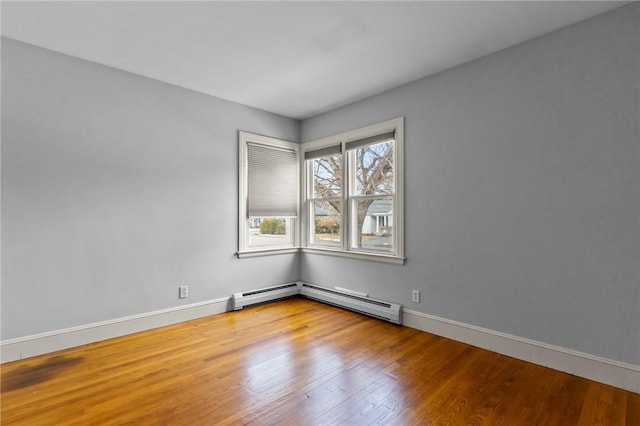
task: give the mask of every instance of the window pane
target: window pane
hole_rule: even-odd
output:
[[[342,162],[340,154],[314,159],[313,160],[313,198],[330,198],[339,197],[341,193],[342,183]]]
[[[356,194],[364,195],[391,194],[395,192],[393,156],[393,150],[394,140],[355,149],[355,186]]]
[[[279,247],[292,245],[292,220],[285,218],[259,218],[251,217],[248,219],[249,233],[249,247],[264,247],[275,246]]]
[[[341,247],[341,232],[340,201],[317,201],[313,203],[313,218],[312,223],[316,224],[312,237],[312,243],[318,245],[333,247]]]
[[[358,199],[353,201],[353,218],[357,224],[352,235],[352,248],[369,251],[390,252],[394,252],[393,241],[393,198],[372,198],[370,199]]]

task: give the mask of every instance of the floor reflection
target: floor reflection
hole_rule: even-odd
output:
[[[308,341],[301,339],[293,340],[284,336],[258,351],[247,356],[244,361],[244,393],[247,403],[266,402],[278,405],[280,411],[289,413],[286,424],[304,424],[304,419],[323,418],[329,424],[370,424],[384,421],[386,417],[398,419],[398,411],[406,406],[405,393],[400,378],[399,364],[383,364],[377,361],[376,345],[369,348],[350,351],[324,340]]]

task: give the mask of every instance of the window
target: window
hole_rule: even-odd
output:
[[[238,257],[291,252],[301,249],[310,252],[381,261],[400,264],[404,263],[403,165],[403,119],[399,118],[304,144],[304,154],[301,161],[300,145],[276,139],[240,131],[239,204],[239,240]],[[303,203],[300,202],[300,183],[303,183]]]
[[[389,261],[395,263],[404,263],[403,230],[403,118],[389,121],[305,144],[305,181],[304,226],[305,250],[322,253]]]
[[[342,202],[343,163],[339,144],[331,147],[314,151],[305,152],[305,159],[307,163],[307,173],[310,178],[308,189],[307,206],[310,216],[309,225],[310,223],[309,244],[313,245],[340,248],[342,244],[341,218]]]
[[[298,245],[296,228],[299,208],[299,145],[294,143],[240,131],[239,138],[240,145],[239,190],[239,245],[238,256],[256,254],[279,253],[287,250],[296,250]]]

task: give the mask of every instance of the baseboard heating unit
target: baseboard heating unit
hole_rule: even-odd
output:
[[[402,306],[397,304],[375,299],[369,297],[365,297],[334,289],[314,285],[302,282],[300,294],[305,297],[375,317],[397,324],[402,324]]]
[[[298,283],[290,283],[239,293],[234,293],[232,298],[233,310],[239,310],[246,306],[263,303],[295,296],[299,295],[300,291]]]
[[[233,309],[238,310],[247,306],[290,297],[300,296],[364,314],[397,324],[402,324],[402,305],[364,296],[340,289],[329,288],[301,282],[286,284],[240,293],[235,293],[232,298]]]

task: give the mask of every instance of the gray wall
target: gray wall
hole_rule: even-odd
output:
[[[640,364],[640,216],[639,47],[640,8],[634,4],[489,56],[303,122],[303,142],[400,116],[405,116],[406,266],[395,266],[307,254],[301,259],[302,279],[320,285],[338,285],[403,303],[407,308],[620,361]],[[422,304],[410,302],[411,289],[422,290]]]
[[[2,340],[228,296],[235,291],[296,280],[300,274],[297,254],[240,260],[233,257],[237,247],[237,131],[242,130],[293,140],[299,140],[299,122],[3,38],[2,43]],[[177,298],[179,284],[190,285],[190,298],[182,300]]]
[[[235,291],[300,279],[364,291],[374,296],[403,303],[407,308],[621,361],[640,364],[640,252],[639,7],[635,4],[456,68],[314,118],[298,122],[10,40],[2,39],[2,340],[227,296]],[[406,265],[398,266],[309,254],[235,260],[237,233],[237,130],[243,130],[293,140],[310,140],[400,116],[406,117]],[[177,285],[189,284],[190,298],[177,300]],[[410,289],[422,290],[422,304],[410,302]]]

